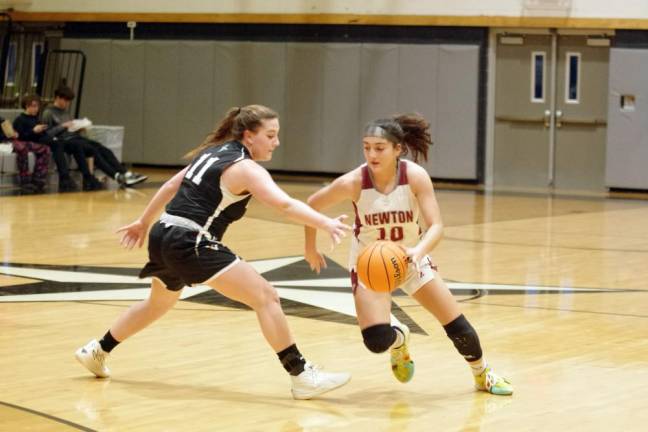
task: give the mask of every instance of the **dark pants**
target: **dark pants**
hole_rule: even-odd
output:
[[[65,180],[70,179],[68,162],[64,154],[68,154],[72,156],[76,162],[84,178],[87,178],[92,176],[89,169],[83,147],[77,144],[65,141],[55,140],[50,140],[46,143],[50,146],[52,153],[59,175],[59,180]]]
[[[115,178],[115,174],[120,173],[125,173],[126,170],[116,157],[112,151],[100,143],[80,136],[69,138],[64,141],[65,145],[70,145],[80,147],[87,158],[88,157],[92,156],[94,159],[95,166],[102,170],[107,175],[112,178]]]
[[[21,182],[22,183],[26,182],[29,178],[28,161],[28,154],[30,151],[34,153],[35,157],[35,165],[32,179],[34,183],[38,183],[45,184],[47,175],[49,161],[50,159],[50,150],[48,146],[41,144],[30,142],[16,140],[12,141],[13,146],[13,150],[16,154],[17,165]]]

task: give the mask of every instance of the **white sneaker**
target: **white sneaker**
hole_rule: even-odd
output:
[[[149,178],[148,177],[144,175],[138,173],[134,173],[130,171],[128,171],[124,174],[125,180],[125,185],[130,187],[145,181]]]
[[[297,376],[291,376],[292,384],[292,394],[294,399],[303,400],[310,399],[342,386],[349,382],[351,375],[348,373],[334,373],[322,371],[319,367],[307,362],[304,371]]]
[[[109,353],[104,352],[97,340],[92,340],[84,346],[80,348],[75,352],[75,356],[78,361],[90,371],[98,377],[103,378],[110,377],[110,371],[105,364]]]

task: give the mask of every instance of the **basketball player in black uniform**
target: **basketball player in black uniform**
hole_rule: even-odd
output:
[[[149,261],[140,272],[140,277],[153,277],[150,298],[134,305],[121,315],[100,341],[93,340],[76,352],[76,358],[97,377],[110,377],[110,372],[106,365],[107,356],[115,346],[161,317],[175,304],[184,286],[204,283],[226,296],[249,306],[255,311],[264,336],[291,377],[293,398],[309,399],[349,382],[350,374],[324,372],[305,360],[295,344],[275,289],[248,264],[220,242],[228,226],[243,216],[248,202],[253,196],[263,203],[278,210],[291,219],[328,232],[337,244],[350,228],[342,222],[345,216],[331,219],[313,210],[305,204],[292,198],[277,186],[267,171],[256,162],[270,160],[274,149],[279,145],[279,116],[271,109],[257,104],[229,110],[226,116],[202,144],[186,156],[193,158],[191,163],[162,186],[136,221],[117,231],[123,233],[121,244],[127,248],[141,246],[150,225],[166,204],[166,210],[152,227],[149,236]]]

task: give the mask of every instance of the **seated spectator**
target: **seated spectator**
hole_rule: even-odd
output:
[[[36,95],[32,95],[25,97],[22,101],[22,106],[25,111],[16,118],[13,123],[13,127],[23,140],[48,145],[50,149],[57,168],[59,179],[58,188],[60,192],[73,191],[79,189],[70,176],[68,162],[64,155],[66,153],[73,156],[80,170],[85,178],[92,178],[84,153],[83,148],[79,145],[69,142],[54,140],[46,134],[47,125],[39,121],[38,115],[40,108],[40,98]],[[100,182],[96,179],[86,182],[86,187],[90,184],[100,187]]]
[[[47,174],[50,157],[50,148],[44,145],[24,140],[13,128],[11,123],[7,120],[0,118],[0,142],[8,142],[12,144],[13,152],[16,153],[16,161],[18,170],[20,187],[24,193],[42,193],[47,184]],[[35,164],[33,174],[30,178],[28,164],[28,154],[31,150],[35,156]]]
[[[61,86],[56,89],[53,105],[45,109],[42,115],[42,120],[47,126],[46,133],[52,140],[67,143],[72,143],[83,148],[85,155],[94,157],[95,165],[122,186],[132,186],[147,180],[146,176],[127,171],[115,156],[112,151],[100,143],[89,139],[83,136],[77,131],[69,131],[73,126],[73,118],[67,110],[75,96],[73,90],[66,86]]]

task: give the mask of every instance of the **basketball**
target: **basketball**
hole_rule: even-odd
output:
[[[377,241],[364,248],[358,256],[357,265],[357,273],[360,280],[364,286],[374,291],[381,292],[390,292],[396,289],[406,279],[407,271],[407,256],[403,250],[399,246],[392,242],[388,241]]]

